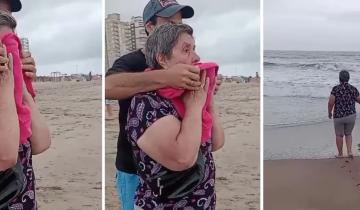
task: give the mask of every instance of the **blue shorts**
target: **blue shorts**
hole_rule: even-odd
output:
[[[139,177],[135,174],[131,174],[117,170],[116,175],[116,183],[119,200],[122,205],[122,210],[134,210],[134,203],[135,193],[137,188],[139,184]]]

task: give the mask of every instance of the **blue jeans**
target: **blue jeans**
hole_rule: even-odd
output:
[[[139,184],[139,178],[136,174],[131,174],[117,170],[116,175],[116,183],[119,200],[122,205],[122,210],[134,210],[134,203],[135,193],[137,188]]]

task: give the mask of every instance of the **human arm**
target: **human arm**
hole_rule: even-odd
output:
[[[355,99],[357,103],[360,103],[360,96],[359,92],[355,87]]]
[[[329,98],[328,105],[328,115],[329,119],[332,119],[332,113],[335,103],[335,97],[332,93]]]
[[[0,171],[3,171],[15,165],[17,161],[19,144],[20,135],[19,124],[15,101],[14,92],[14,82],[13,73],[12,56],[10,53],[9,57],[10,59],[7,58],[6,48],[0,44],[0,63],[3,65],[0,65],[0,130]],[[6,64],[9,62],[9,65]]]
[[[119,73],[111,74],[105,78],[105,98],[119,100],[123,99],[128,98],[142,92],[146,92],[156,90],[165,87],[169,86],[177,88],[182,88],[190,90],[194,90],[198,89],[200,85],[199,76],[200,71],[198,68],[191,65],[177,64],[172,67],[168,69],[164,70],[156,70],[144,72],[129,73],[130,70],[126,69],[124,65],[119,66],[124,66],[123,70],[119,69]]]
[[[184,101],[186,109],[184,116],[181,122],[172,115],[168,115],[157,120],[148,128],[144,132],[137,142],[139,148],[160,164],[169,169],[175,171],[182,171],[192,167],[196,160],[201,142],[202,126],[202,109],[205,103],[207,90],[210,82],[204,78],[205,73],[202,78],[202,88],[198,91],[187,92],[184,97]]]
[[[213,152],[218,150],[222,148],[224,145],[225,138],[224,131],[222,127],[222,124],[219,115],[217,107],[216,108],[213,101],[212,104],[210,106],[210,112],[212,115],[213,119],[212,138],[212,150]]]
[[[30,107],[31,111],[31,125],[32,135],[30,138],[32,146],[32,154],[34,155],[42,153],[50,147],[51,141],[50,132],[45,120],[42,116],[37,105],[34,100],[30,94],[27,90],[24,83],[23,91],[23,95],[24,103],[28,105]]]

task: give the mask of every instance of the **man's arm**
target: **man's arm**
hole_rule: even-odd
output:
[[[118,100],[128,98],[138,93],[150,91],[158,89],[166,86],[166,80],[164,76],[165,72],[160,70],[156,71],[153,71],[137,73],[119,73],[110,75],[106,77],[105,82],[105,99],[111,99]]]
[[[151,91],[170,86],[177,88],[181,88],[189,90],[198,90],[201,84],[200,79],[200,68],[190,65],[182,64],[177,64],[166,70],[154,70],[145,72],[135,73],[129,73],[127,72],[112,74],[106,77],[105,82],[105,99],[111,99],[118,100],[127,98],[133,96],[138,93]]]
[[[330,120],[332,117],[332,111],[335,104],[335,96],[331,94],[329,98],[328,105],[328,116]]]

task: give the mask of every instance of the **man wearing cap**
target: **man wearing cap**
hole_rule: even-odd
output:
[[[119,114],[120,131],[118,139],[116,163],[117,172],[116,177],[116,183],[120,201],[124,210],[129,210],[134,208],[134,198],[139,179],[136,173],[136,167],[133,159],[131,145],[127,140],[127,136],[125,132],[125,126],[127,119],[127,113],[132,97],[138,93],[152,91],[168,86],[190,90],[196,90],[201,86],[200,77],[200,70],[192,65],[178,64],[174,66],[169,71],[158,70],[143,72],[147,68],[145,56],[141,48],[123,56],[116,60],[111,68],[107,72],[105,83],[105,97],[108,99],[114,99],[119,100],[120,109]],[[194,11],[192,7],[180,4],[174,0],[150,0],[144,9],[143,14],[143,20],[147,34],[152,33],[156,27],[168,23],[182,23],[182,18],[190,18],[194,15]]]
[[[32,79],[35,79],[36,75],[36,71],[35,62],[33,58],[29,52],[23,52],[22,57],[22,68],[26,76]],[[20,11],[22,9],[22,5],[20,0],[0,0],[0,11],[11,13]],[[4,64],[8,61],[7,60],[4,56],[5,51],[3,47],[4,46],[0,46],[0,64]]]

